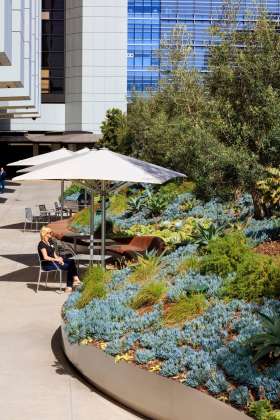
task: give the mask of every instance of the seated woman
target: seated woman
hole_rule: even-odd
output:
[[[81,284],[78,275],[76,266],[74,260],[70,259],[65,259],[60,257],[56,254],[53,242],[51,238],[52,236],[52,230],[47,227],[42,227],[40,234],[41,240],[38,245],[38,252],[40,259],[42,263],[42,268],[47,271],[49,270],[53,270],[57,267],[61,270],[67,271],[67,282],[65,292],[72,292],[73,288]]]

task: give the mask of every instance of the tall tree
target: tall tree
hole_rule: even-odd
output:
[[[127,118],[125,114],[121,110],[116,108],[111,108],[106,113],[106,117],[101,126],[101,129],[103,136],[99,143],[101,147],[105,147],[113,151],[122,152],[126,152],[126,147],[127,125]]]
[[[258,19],[241,30],[237,28],[217,28],[215,35],[219,36],[221,40],[220,44],[210,47],[209,72],[206,78],[206,86],[214,99],[222,122],[216,127],[217,137],[223,144],[243,149],[245,153],[253,158],[260,169],[267,165],[280,165],[280,135],[279,115],[280,109],[280,40],[278,23],[269,19],[263,12]],[[260,175],[259,170],[255,178],[251,177],[251,183],[248,187],[253,196],[257,218],[263,216],[258,192],[256,188],[256,183]]]

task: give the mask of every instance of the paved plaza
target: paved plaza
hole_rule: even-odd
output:
[[[0,420],[127,420],[140,418],[102,395],[82,380],[65,359],[60,346],[60,310],[66,295],[55,293],[59,286],[51,281],[47,291],[43,286],[37,295],[35,292],[38,270],[36,251],[39,234],[32,232],[23,233],[24,207],[36,209],[36,205],[44,203],[51,209],[59,194],[60,188],[59,183],[40,182],[36,183],[26,183],[22,185],[9,183],[6,193],[0,195],[0,312],[1,316],[0,329]]]

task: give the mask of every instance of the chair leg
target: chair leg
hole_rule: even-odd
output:
[[[41,276],[41,268],[39,271],[37,285],[36,293],[38,293],[39,288],[40,284]]]
[[[47,272],[46,274],[45,285],[47,289],[48,282],[48,278],[49,272]]]
[[[59,270],[60,282],[60,293],[62,290],[62,270]]]
[[[24,229],[23,230],[25,234],[26,226],[26,221],[25,219],[24,225]]]

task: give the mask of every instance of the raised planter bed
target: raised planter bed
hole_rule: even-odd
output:
[[[151,373],[131,363],[123,362],[115,363],[114,358],[108,355],[101,350],[91,345],[86,345],[70,344],[64,331],[64,323],[62,320],[62,334],[64,350],[67,357],[71,362],[87,380],[106,394],[130,408],[147,417],[158,420],[240,420],[250,419],[245,414],[201,392],[172,380],[163,377],[154,373]]]

